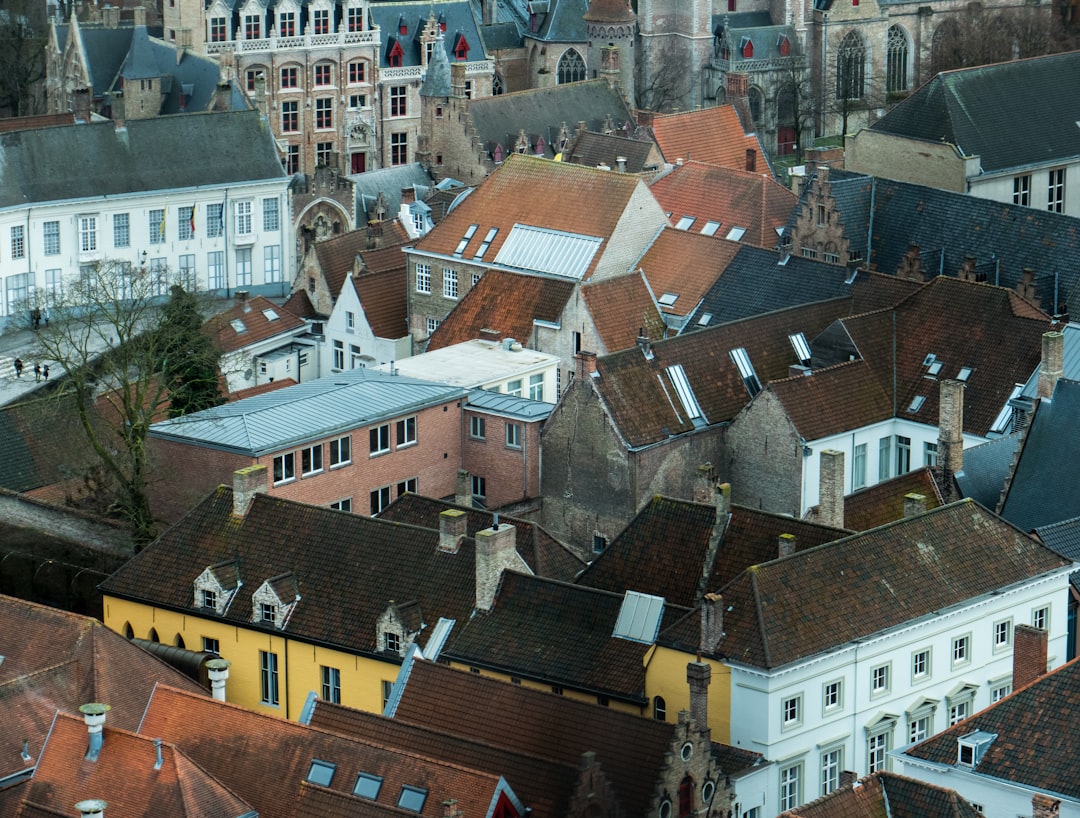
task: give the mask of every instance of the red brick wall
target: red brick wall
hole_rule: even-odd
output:
[[[149,438],[148,445],[153,469],[149,489],[151,507],[156,517],[171,525],[197,504],[219,485],[232,485],[232,473],[236,470],[253,464],[252,458],[208,448]]]
[[[1014,691],[1034,681],[1046,672],[1048,656],[1048,635],[1046,631],[1027,625],[1020,624],[1014,628],[1013,665],[1013,687]]]
[[[540,422],[528,423],[487,414],[466,411],[464,421],[463,467],[472,474],[485,477],[487,494],[485,504],[490,508],[496,508],[529,497],[539,497],[539,438]],[[522,429],[522,448],[517,449],[506,446],[506,423],[517,423]],[[485,424],[485,440],[477,440],[470,437],[470,416],[483,417]]]

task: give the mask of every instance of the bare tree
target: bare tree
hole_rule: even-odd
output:
[[[934,32],[931,51],[931,73],[958,68],[977,66],[1052,53],[1075,47],[1075,43],[1065,36],[1060,19],[1045,5],[1035,4],[998,10],[988,9],[972,3],[950,19],[946,19]]]
[[[45,18],[45,4],[39,0],[1,0],[0,5],[0,110],[12,116],[23,116],[42,112],[41,85],[46,77],[46,60],[47,24]]]
[[[777,123],[779,127],[792,127],[794,136],[796,163],[801,165],[804,153],[804,138],[813,132],[814,122],[817,114],[816,97],[810,73],[806,66],[792,61],[784,70],[779,83],[777,98]]]
[[[643,62],[641,82],[637,84],[637,107],[642,110],[661,112],[669,111],[683,100],[691,91],[691,77],[686,62],[686,57],[674,42],[666,41],[651,52],[646,58],[647,66]]]

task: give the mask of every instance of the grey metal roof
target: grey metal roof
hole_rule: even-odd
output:
[[[155,424],[150,428],[151,437],[217,448],[257,456],[330,435],[464,397],[468,392],[461,388],[361,368],[300,384]]]
[[[110,28],[100,27],[79,23],[79,32],[87,62],[86,69],[89,75],[94,96],[100,98],[109,89],[121,66],[127,53],[134,29],[132,27]],[[66,25],[62,26],[57,25],[57,42],[64,42],[72,35],[71,26]]]
[[[396,216],[401,204],[401,193],[404,188],[420,186],[425,193],[433,184],[432,178],[419,162],[406,165],[395,166],[369,171],[348,177],[354,184],[357,212],[369,213],[381,192],[392,216]],[[417,199],[421,199],[421,192],[417,193]]]
[[[468,56],[469,61],[485,60],[485,47],[478,23],[468,0],[438,0],[434,2],[379,2],[368,5],[368,13],[373,24],[381,28],[380,67],[388,68],[387,57],[394,42],[400,43],[403,51],[402,67],[421,65],[421,44],[418,36],[432,11],[437,20],[445,22],[444,48],[451,63],[455,61],[453,50],[459,35],[464,37],[470,48]],[[408,28],[404,36],[399,33],[399,24],[402,20]]]
[[[1060,329],[1063,335],[1063,366],[1062,377],[1071,380],[1080,381],[1080,323],[1070,322]],[[1041,361],[1023,387],[1019,397],[1033,401],[1037,396],[1037,388],[1041,365]]]
[[[1039,527],[1035,530],[1041,541],[1051,549],[1065,557],[1080,562],[1080,517],[1076,517],[1049,525]]]
[[[270,129],[256,110],[225,112],[205,112],[127,121],[126,128],[118,130],[112,121],[12,132],[0,134],[0,207],[24,207],[30,204],[168,189],[179,189],[285,178]]]
[[[580,280],[588,269],[603,240],[602,238],[519,224],[515,224],[492,263],[500,266],[551,274]]]
[[[1000,500],[1000,496],[1021,438],[1020,433],[1013,433],[964,450],[964,469],[954,475],[957,483],[965,497],[971,498],[991,511],[995,511]]]
[[[451,83],[451,74],[449,61],[445,47],[444,34],[439,34],[438,44],[443,47],[436,47],[433,52],[422,84],[419,92],[421,96],[429,96],[446,97],[450,96],[452,90]]]
[[[165,114],[181,112],[180,100],[182,89],[187,89],[187,98],[184,102],[184,111],[206,111],[215,97],[220,71],[218,63],[208,58],[188,51],[177,61],[178,50],[175,45],[151,36],[145,26],[139,26],[134,28],[123,64],[111,82],[110,91],[123,87],[123,83],[145,78],[161,77],[163,86],[167,92],[159,112]],[[233,100],[232,110],[241,110],[250,106],[245,102],[238,105]]]
[[[481,389],[474,389],[469,392],[468,408],[522,419],[530,421],[547,418],[554,409],[553,404]]]

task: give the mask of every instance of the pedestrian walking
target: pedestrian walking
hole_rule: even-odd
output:
[[[43,377],[46,382],[49,378],[49,365],[45,364],[43,367]]]
[[[42,313],[40,307],[35,307],[32,311],[32,316],[33,326],[36,330],[40,325],[42,317]]]
[[[38,382],[41,380],[42,369],[40,363],[36,363],[34,368],[35,376],[35,381]]]
[[[13,365],[16,372],[17,377],[21,378],[22,373],[23,369],[23,363],[21,359],[17,357],[14,361]]]

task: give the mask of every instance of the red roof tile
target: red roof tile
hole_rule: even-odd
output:
[[[844,497],[844,526],[854,531],[864,531],[904,518],[905,496],[910,493],[920,494],[925,498],[927,511],[942,505],[941,492],[931,468],[921,468],[857,491]]]
[[[376,337],[395,340],[408,335],[408,320],[406,258],[400,249],[394,248],[400,263],[396,268],[353,276],[353,282],[366,318]]]
[[[756,172],[771,173],[756,134],[746,134],[734,105],[722,105],[701,110],[654,116],[652,131],[668,163],[691,160],[746,171],[748,149],[754,151]]]
[[[736,256],[740,248],[739,243],[672,228],[664,228],[638,262],[657,300],[661,300],[665,294],[678,296],[672,305],[661,304],[660,308],[664,313],[684,318],[690,315]]]
[[[970,803],[953,790],[935,786],[928,783],[886,772],[878,772],[862,779],[857,786],[842,788],[796,809],[782,813],[781,818],[976,818],[980,815]]]
[[[599,353],[611,352],[635,346],[640,332],[650,340],[658,340],[664,337],[666,331],[663,319],[647,283],[639,272],[585,284],[582,288],[582,295],[595,324],[603,346]]]
[[[230,352],[279,335],[294,335],[306,327],[305,321],[262,296],[256,296],[208,319],[203,331],[213,336],[221,352]],[[245,329],[241,332],[231,325],[233,321],[241,321]]]

